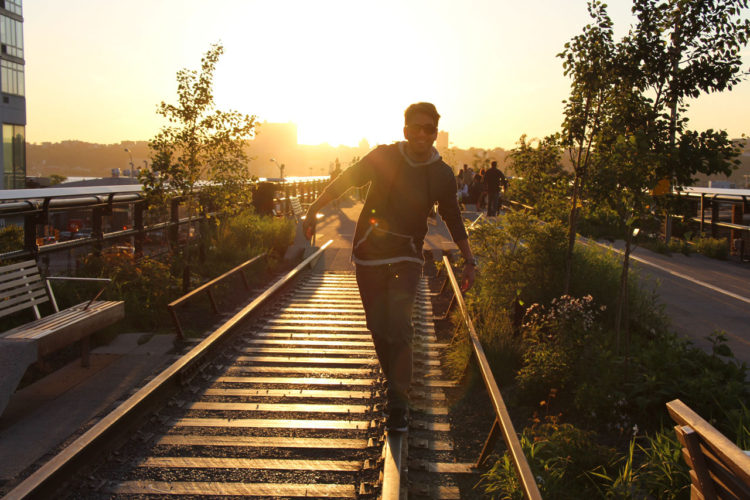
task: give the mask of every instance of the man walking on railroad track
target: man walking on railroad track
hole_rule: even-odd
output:
[[[317,211],[352,187],[370,185],[363,209],[358,219],[353,240],[352,258],[356,267],[356,277],[366,316],[367,326],[372,335],[379,362],[386,379],[387,411],[387,428],[394,432],[407,430],[408,425],[408,391],[412,375],[412,343],[414,332],[411,320],[418,282],[423,264],[422,248],[427,229],[428,214],[435,203],[466,263],[462,275],[462,289],[466,290],[473,285],[476,263],[468,242],[456,196],[456,183],[451,167],[444,163],[433,144],[437,137],[439,116],[434,104],[421,102],[409,106],[405,112],[404,141],[377,147],[335,179],[311,205],[303,222],[305,233],[310,239],[314,231]]]

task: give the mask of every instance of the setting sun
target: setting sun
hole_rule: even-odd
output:
[[[559,130],[563,101],[570,91],[557,54],[588,20],[585,2],[517,2],[480,0],[462,4],[421,0],[405,3],[386,0],[376,3],[337,1],[227,1],[208,4],[194,0],[153,2],[138,0],[123,5],[87,0],[70,4],[44,0],[25,4],[27,139],[32,142],[74,139],[105,143],[152,138],[160,124],[155,112],[158,102],[175,100],[175,73],[182,68],[198,68],[201,56],[212,43],[223,43],[225,50],[216,72],[215,94],[218,107],[255,115],[262,121],[297,124],[300,144],[356,145],[364,138],[372,145],[401,139],[402,113],[408,104],[418,101],[434,102],[442,116],[439,129],[449,131],[451,143],[459,147],[512,148],[522,133],[537,138]],[[745,82],[729,93],[704,96],[691,106],[692,127],[726,129],[733,137],[747,131],[746,117],[750,112],[750,86]],[[619,37],[630,25],[630,2],[616,1],[609,8]],[[71,31],[70,25],[86,26]]]

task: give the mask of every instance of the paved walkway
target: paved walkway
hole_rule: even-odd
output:
[[[67,441],[78,430],[94,424],[98,416],[111,409],[147,378],[172,360],[173,335],[148,335],[135,333],[119,335],[110,345],[94,349],[91,354],[91,367],[82,369],[78,360],[13,394],[7,408],[0,418],[0,494],[3,484],[11,480],[28,467]]]
[[[712,345],[706,338],[716,330],[724,331],[729,339],[728,344],[738,359],[750,364],[750,264],[733,261],[723,261],[696,254],[688,256],[681,254],[664,255],[637,247],[632,254],[636,271],[650,280],[651,286],[655,288],[675,331],[693,341],[698,346],[709,351]],[[622,241],[607,245],[619,250],[624,248]]]

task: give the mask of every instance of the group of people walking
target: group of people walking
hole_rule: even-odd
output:
[[[488,217],[497,215],[500,207],[500,202],[501,194],[507,189],[507,180],[504,174],[497,168],[497,161],[492,161],[489,169],[482,168],[477,172],[470,168],[465,163],[456,177],[457,189],[459,201],[464,205],[469,204],[476,205],[477,210],[483,211],[486,209]]]

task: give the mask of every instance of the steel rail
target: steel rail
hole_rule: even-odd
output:
[[[485,386],[490,397],[496,414],[496,419],[478,462],[482,462],[493,442],[498,431],[502,431],[503,436],[510,453],[522,487],[525,498],[532,500],[541,500],[541,495],[532,472],[523,451],[504,401],[485,354],[480,341],[470,317],[457,280],[453,271],[450,261],[447,256],[443,256],[443,262],[464,321],[468,329],[470,339]]]
[[[380,500],[399,500],[401,497],[401,478],[403,437],[403,433],[389,433],[387,434],[383,452],[383,476]]]
[[[50,494],[61,483],[75,473],[77,468],[94,459],[103,445],[119,435],[121,425],[127,426],[173,390],[181,386],[183,381],[218,344],[224,336],[308,266],[313,264],[334,240],[329,240],[310,256],[289,272],[213,332],[205,339],[130,397],[8,493],[2,500],[14,500],[28,498],[50,498]]]

